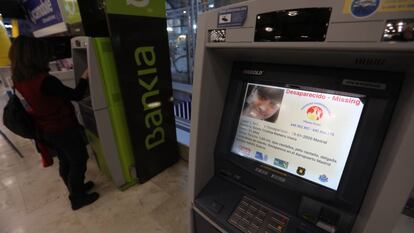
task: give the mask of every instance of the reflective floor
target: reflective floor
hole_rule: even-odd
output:
[[[45,169],[41,165],[40,159],[31,141],[22,139],[13,135],[1,125],[0,129],[8,135],[13,142],[21,151],[25,157],[20,159],[7,142],[0,135],[0,233],[47,233],[51,232],[68,233],[103,233],[107,232],[126,233],[130,232],[145,233],[180,233],[187,232],[188,224],[188,210],[186,206],[187,162],[181,161],[144,184],[135,186],[123,192],[119,191],[98,169],[95,161],[91,158],[88,163],[87,180],[95,181],[96,187],[93,189],[101,194],[101,198],[91,205],[76,211],[72,211],[67,197],[68,193],[58,174],[58,168],[57,164]],[[2,95],[0,108],[3,109],[5,95]]]

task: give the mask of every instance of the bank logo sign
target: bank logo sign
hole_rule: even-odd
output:
[[[351,8],[350,10],[352,15],[356,17],[367,17],[375,13],[375,12],[378,8],[380,4],[380,0],[353,0],[352,5],[351,3]]]
[[[345,14],[351,14],[356,17],[366,17],[372,15],[376,13],[391,12],[414,12],[414,0],[344,0],[344,6],[342,12]]]
[[[57,24],[62,22],[62,16],[61,16],[58,3],[56,1],[46,0],[22,0],[23,5],[27,12],[30,19],[34,24],[32,29],[35,31],[39,29],[47,27],[52,25]]]
[[[127,5],[131,5],[135,7],[146,7],[149,3],[150,0],[127,0]]]
[[[129,15],[140,16],[151,17],[164,18],[166,17],[165,8],[165,0],[106,0],[106,12],[109,14]]]
[[[106,12],[111,38],[117,38],[111,41],[118,75],[118,79],[125,110],[125,114],[135,158],[135,164],[138,178],[141,184],[173,164],[178,160],[178,153],[173,105],[170,99],[173,95],[170,67],[168,37],[166,26],[165,0],[106,0],[107,8]],[[124,25],[134,25],[133,31]]]
[[[79,23],[81,22],[81,18],[79,8],[77,1],[71,0],[58,0],[60,11],[63,17],[65,22],[68,24],[74,24]]]
[[[65,1],[64,4],[64,8],[66,12],[70,15],[75,15],[77,9],[75,8],[77,8],[76,3],[75,1],[70,1],[72,2]]]

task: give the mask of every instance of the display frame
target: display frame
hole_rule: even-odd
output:
[[[402,76],[398,73],[363,70],[340,69],[317,67],[298,66],[236,62],[233,68],[222,117],[220,129],[215,148],[216,173],[222,172],[223,164],[230,163],[261,180],[259,183],[271,188],[275,187],[285,189],[332,204],[338,207],[356,211],[359,207],[368,185],[392,114],[402,80]],[[323,89],[330,91],[342,92],[365,96],[364,100],[366,104],[362,113],[351,147],[348,159],[345,165],[339,185],[336,191],[280,170],[250,159],[245,158],[233,153],[231,149],[235,137],[244,100],[247,83],[275,86],[287,88],[300,89],[301,87]],[[373,116],[379,113],[383,114],[381,119],[372,120]],[[350,80],[361,85],[351,85],[346,82]],[[356,157],[359,155],[368,153],[370,156]],[[367,137],[368,132],[372,132],[375,136]],[[381,129],[375,129],[378,124],[382,125]],[[373,84],[379,84],[375,89]],[[243,96],[236,99],[235,96]],[[370,145],[365,147],[361,145]]]

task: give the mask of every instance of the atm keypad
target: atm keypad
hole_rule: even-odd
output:
[[[229,223],[245,233],[280,233],[284,232],[289,220],[289,218],[282,214],[250,198],[245,196],[241,201],[228,220]]]

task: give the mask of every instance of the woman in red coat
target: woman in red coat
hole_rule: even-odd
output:
[[[76,88],[74,89],[64,86],[59,79],[49,74],[49,60],[51,56],[49,46],[45,40],[23,36],[19,36],[14,40],[9,52],[9,57],[11,61],[12,75],[12,79],[15,87],[25,99],[31,109],[31,113],[42,142],[46,145],[57,151],[59,162],[59,173],[69,191],[69,197],[73,211],[91,203],[99,199],[99,194],[95,192],[91,193],[86,193],[95,185],[91,181],[84,183],[88,155],[85,143],[83,139],[83,133],[76,116],[74,107],[70,101],[77,101],[81,100],[88,86],[88,71],[84,72]]]

